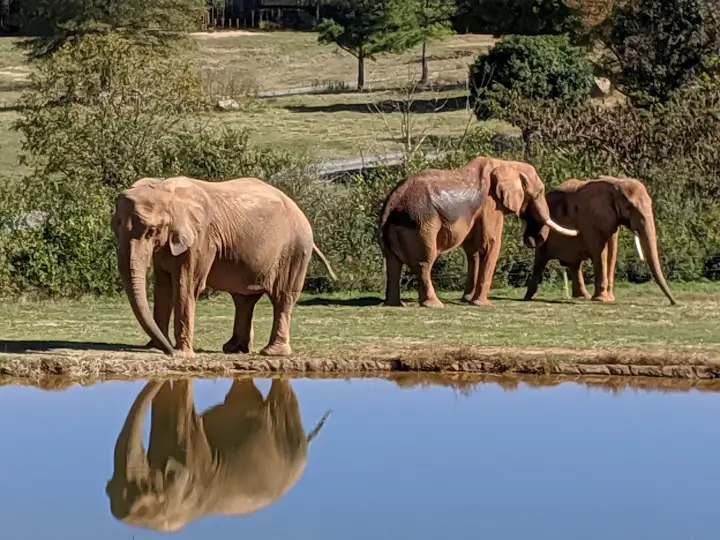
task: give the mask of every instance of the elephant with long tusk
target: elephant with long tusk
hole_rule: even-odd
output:
[[[529,281],[525,299],[530,300],[536,294],[546,263],[555,258],[570,270],[574,297],[590,297],[585,287],[582,271],[583,260],[591,259],[595,276],[595,292],[591,299],[602,302],[611,302],[615,300],[613,289],[617,259],[619,228],[622,224],[634,233],[634,243],[640,259],[647,262],[654,279],[672,305],[677,303],[666,282],[659,259],[656,230],[651,198],[644,184],[638,179],[600,176],[596,179],[583,181],[575,179],[568,180],[547,194],[546,199],[552,216],[560,222],[576,228],[581,232],[575,239],[559,235],[549,229],[537,216],[526,215],[525,246],[536,249],[533,273]]]
[[[545,187],[535,168],[531,164],[483,157],[478,157],[459,169],[448,170],[428,169],[411,176],[395,188],[386,199],[381,217],[382,249],[386,263],[386,305],[400,306],[400,281],[403,265],[408,265],[420,280],[419,301],[422,306],[439,308],[443,307],[435,292],[431,279],[432,268],[438,256],[462,245],[468,258],[468,275],[464,299],[474,305],[489,305],[488,296],[501,246],[505,215],[514,214],[521,218],[530,207],[546,226],[563,235],[576,236],[577,231],[561,226],[552,219],[545,200]]]
[[[113,475],[106,488],[112,515],[125,524],[162,531],[178,531],[194,520],[213,515],[247,515],[277,502],[298,482],[306,467],[308,447],[320,432],[331,411],[327,411],[318,424],[309,434],[305,433],[297,398],[288,380],[273,379],[269,394],[264,399],[252,379],[235,379],[223,402],[199,415],[195,409],[192,380],[151,382],[142,389],[131,408],[115,445]],[[148,449],[143,448],[143,430],[147,410],[151,408],[151,423]]]

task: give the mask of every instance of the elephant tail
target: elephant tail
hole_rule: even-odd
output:
[[[332,409],[329,409],[323,416],[315,427],[307,436],[307,444],[309,445],[312,441],[319,433],[328,418],[332,412]]]
[[[333,280],[337,280],[337,277],[334,272],[329,263],[324,255],[317,246],[313,242],[313,249],[314,253],[318,256],[326,268],[330,276]]]

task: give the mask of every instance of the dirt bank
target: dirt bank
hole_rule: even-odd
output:
[[[280,374],[295,375],[384,376],[401,373],[456,375],[469,374],[596,377],[645,377],[694,381],[720,381],[720,352],[646,352],[634,350],[589,350],[551,349],[537,350],[475,347],[431,349],[419,347],[393,352],[370,351],[356,352],[330,357],[318,357],[300,354],[286,358],[272,358],[255,355],[227,355],[199,352],[194,360],[176,360],[154,351],[125,348],[121,350],[73,350],[58,348],[0,355],[0,384],[11,382],[53,386],[53,379],[86,384],[106,380],[181,377],[229,377],[239,375],[258,375]]]

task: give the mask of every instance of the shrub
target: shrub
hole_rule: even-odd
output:
[[[592,80],[592,69],[583,49],[572,45],[567,36],[514,36],[501,41],[487,53],[480,55],[470,70],[471,97],[479,119],[487,119],[495,115],[497,107],[501,108],[519,97],[532,99],[562,101],[569,104],[579,103],[587,98]]]

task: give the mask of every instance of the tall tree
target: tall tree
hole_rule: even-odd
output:
[[[30,60],[42,59],[54,54],[66,43],[76,41],[87,35],[113,31],[134,41],[155,47],[177,42],[185,37],[184,32],[197,25],[205,11],[205,0],[25,0],[20,21],[24,32],[29,38],[18,43]]]
[[[433,40],[441,39],[454,33],[452,26],[452,18],[456,15],[458,8],[456,3],[448,0],[415,0],[415,6],[419,36],[422,42],[422,69],[421,84],[427,84],[429,77],[427,54],[427,43]]]
[[[365,85],[365,59],[375,60],[376,55],[384,53],[399,53],[419,43],[420,37],[416,15],[412,3],[405,0],[332,0],[326,8],[330,15],[319,24],[319,42],[324,43],[333,43],[358,58],[358,89],[362,90]]]

